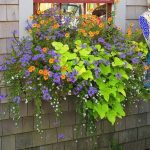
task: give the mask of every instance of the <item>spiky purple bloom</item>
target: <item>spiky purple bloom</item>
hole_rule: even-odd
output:
[[[91,97],[97,93],[98,92],[97,88],[93,87],[90,87],[88,91],[88,95]]]
[[[31,60],[31,55],[27,54],[25,54],[21,57],[23,58],[20,58],[20,62],[23,67],[27,66],[28,65],[30,60]]]
[[[27,69],[24,74],[26,76],[24,77],[29,77],[30,75],[30,73]]]

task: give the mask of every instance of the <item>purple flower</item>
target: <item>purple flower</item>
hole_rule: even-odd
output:
[[[29,64],[29,62],[31,59],[31,55],[27,54],[25,54],[21,57],[23,58],[20,58],[21,65],[24,67]]]
[[[139,59],[137,58],[133,58],[132,61],[133,64],[137,64],[139,61]]]
[[[99,37],[98,42],[103,43],[106,41],[102,38],[100,38]]]
[[[138,56],[141,57],[144,55],[140,52],[138,52]]]
[[[97,93],[98,92],[97,88],[93,87],[90,87],[88,91],[88,95],[91,97]]]
[[[65,135],[64,137],[64,134],[58,134],[58,139],[64,139]]]
[[[0,65],[0,71],[4,71],[7,70],[7,66],[5,65]]]
[[[29,77],[30,75],[30,73],[27,69],[24,74],[26,76],[24,77]]]
[[[54,70],[55,70],[59,71],[61,68],[61,67],[57,65],[53,65]]]
[[[120,73],[116,73],[116,77],[119,81],[120,80],[122,76],[121,75]]]
[[[21,100],[20,96],[17,96],[13,98],[13,102],[17,103],[18,104],[19,104]]]
[[[99,78],[100,68],[96,68],[98,69],[95,69],[95,77],[98,78]]]
[[[54,82],[59,84],[61,81],[61,77],[59,73],[54,73],[53,76],[53,80]]]
[[[6,95],[1,95],[0,93],[0,101],[4,100],[6,97]]]
[[[123,53],[119,55],[120,58],[125,59],[126,58],[126,54],[123,54]]]
[[[42,92],[43,96],[43,100],[44,100],[48,101],[52,99],[51,94],[50,96],[48,88],[44,87],[43,86]]]
[[[76,88],[73,90],[73,94],[75,95],[79,94],[79,92],[83,89],[83,85],[78,84]]]

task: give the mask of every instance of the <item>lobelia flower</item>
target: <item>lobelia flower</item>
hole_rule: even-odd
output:
[[[30,75],[30,73],[27,69],[24,74],[26,76],[24,77],[29,77]]]
[[[123,54],[123,53],[119,55],[120,58],[125,59],[126,58],[126,54]]]
[[[90,87],[88,91],[88,95],[91,97],[97,93],[98,92],[97,88],[93,87]]]
[[[58,139],[64,139],[65,135],[64,137],[64,134],[58,134]]]
[[[6,95],[4,95],[0,94],[0,101],[1,101],[6,99]]]
[[[61,67],[57,65],[53,65],[54,70],[55,70],[59,71],[61,68]]]
[[[132,61],[133,64],[135,64],[139,63],[139,59],[137,58],[133,58]]]
[[[42,91],[43,97],[42,95],[43,100],[44,100],[48,101],[52,99],[51,94],[50,96],[48,88],[44,87],[43,87]]]
[[[58,84],[60,84],[61,80],[61,77],[59,73],[54,73],[53,76],[53,81]]]
[[[13,98],[13,102],[17,103],[18,104],[19,104],[21,100],[20,96],[17,96]]]
[[[120,73],[116,73],[116,77],[119,81],[120,80],[122,76],[121,75]]]
[[[24,67],[29,64],[30,59],[31,61],[31,56],[32,55],[26,54],[21,57],[23,58],[20,58],[21,65]]]
[[[105,43],[105,40],[103,38],[99,38],[98,41],[100,43]]]
[[[100,68],[96,68],[98,69],[95,69],[95,77],[98,78],[99,78],[100,70]]]

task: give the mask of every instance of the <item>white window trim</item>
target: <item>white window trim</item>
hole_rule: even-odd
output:
[[[19,36],[20,38],[27,35],[27,31],[26,33],[25,28],[27,25],[27,23],[26,22],[29,17],[29,16],[33,15],[33,0],[19,0]]]
[[[121,28],[124,33],[126,30],[126,6],[127,8],[126,4],[126,0],[120,0],[120,2],[116,4],[115,21],[116,26]]]

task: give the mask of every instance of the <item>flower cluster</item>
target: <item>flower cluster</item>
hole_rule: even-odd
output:
[[[108,18],[107,22],[102,22],[98,17],[89,15],[83,15],[77,18],[64,15],[60,16],[60,13],[53,9],[45,12],[44,13],[38,12],[38,15],[29,18],[33,20],[27,21],[28,25],[26,29],[30,34],[32,36],[24,38],[19,42],[14,36],[14,44],[11,55],[7,58],[6,63],[0,64],[0,70],[5,72],[5,79],[7,84],[11,87],[10,98],[12,103],[14,103],[13,108],[13,113],[19,110],[17,106],[20,102],[22,98],[25,98],[25,102],[34,101],[36,108],[36,116],[40,120],[42,100],[48,101],[53,107],[58,116],[61,114],[60,105],[60,100],[66,100],[67,95],[73,95],[78,97],[78,109],[84,120],[88,121],[90,125],[99,118],[107,118],[113,125],[117,117],[123,117],[125,114],[123,105],[126,99],[135,95],[142,95],[143,90],[142,85],[142,79],[138,80],[137,75],[141,75],[143,71],[143,62],[147,53],[147,49],[142,43],[138,44],[137,42],[129,40],[127,36],[122,34],[118,28],[114,26],[112,18]],[[3,95],[0,99],[5,98]],[[62,134],[59,138],[63,138]],[[144,67],[147,71],[147,66]]]

